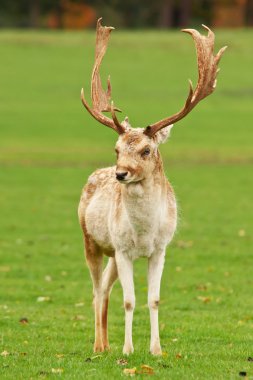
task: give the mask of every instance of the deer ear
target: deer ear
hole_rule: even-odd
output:
[[[121,123],[126,130],[129,129],[131,129],[131,125],[130,125],[128,117],[126,116],[123,122]]]
[[[154,137],[155,141],[159,144],[161,143],[165,143],[167,140],[170,134],[170,132],[173,126],[173,124],[171,124],[161,129],[156,133]]]

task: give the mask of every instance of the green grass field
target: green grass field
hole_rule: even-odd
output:
[[[121,287],[117,282],[112,293],[109,315],[111,352],[96,356],[92,353],[93,332],[92,285],[84,259],[82,237],[77,218],[77,206],[81,189],[90,173],[96,168],[113,164],[116,133],[92,120],[82,106],[78,96],[83,85],[89,91],[94,49],[94,33],[0,31],[0,258],[1,291],[0,308],[1,343],[0,379],[62,378],[67,379],[116,379],[124,377],[123,369],[150,365],[154,370],[153,379],[240,379],[239,372],[246,372],[249,379],[253,379],[253,337],[252,213],[253,113],[253,30],[217,31],[216,47],[230,45],[221,62],[217,91],[174,127],[170,141],[161,148],[167,175],[175,189],[180,210],[180,221],[177,234],[168,250],[161,291],[160,323],[163,358],[149,356],[149,315],[147,305],[146,260],[135,262],[136,307],[133,332],[135,351],[124,367],[116,363],[122,356],[124,317]],[[102,71],[103,79],[111,73],[114,101],[130,118],[133,126],[144,126],[178,110],[182,105],[188,91],[187,78],[197,78],[194,47],[190,36],[177,32],[124,32],[114,31]],[[136,374],[139,379],[149,375]],[[19,322],[26,317],[29,323]]]

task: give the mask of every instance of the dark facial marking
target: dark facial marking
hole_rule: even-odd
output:
[[[147,146],[143,149],[142,149],[140,153],[142,157],[146,157],[149,156],[151,151],[149,147]]]

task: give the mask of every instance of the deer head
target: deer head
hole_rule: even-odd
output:
[[[108,77],[107,92],[103,90],[99,71],[101,63],[106,51],[111,31],[115,28],[111,27],[102,27],[100,18],[97,23],[96,40],[95,61],[92,73],[91,84],[91,89],[92,107],[90,107],[85,98],[83,88],[81,91],[81,99],[83,104],[89,113],[99,122],[115,130],[120,135],[116,144],[117,163],[116,178],[123,183],[136,182],[142,180],[152,173],[160,159],[157,147],[161,142],[165,142],[174,123],[180,120],[184,117],[203,99],[212,93],[216,87],[219,61],[227,46],[220,49],[216,55],[213,54],[215,37],[213,32],[209,28],[204,25],[203,26],[208,32],[207,36],[202,35],[197,31],[193,29],[183,29],[182,31],[190,34],[194,40],[197,54],[198,72],[198,82],[194,90],[191,81],[188,95],[184,107],[178,112],[144,128],[132,128],[128,121],[127,116],[122,123],[117,118],[116,113],[119,109],[115,107],[111,99],[111,90],[110,77]],[[112,119],[106,116],[102,112],[111,112]]]

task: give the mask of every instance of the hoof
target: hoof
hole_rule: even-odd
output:
[[[124,355],[128,355],[134,352],[134,349],[132,345],[124,345],[123,349],[123,353]]]
[[[162,355],[162,351],[160,346],[156,346],[158,347],[154,347],[150,349],[150,353],[155,356],[160,356]]]
[[[100,352],[104,352],[104,346],[101,342],[100,344],[94,343],[93,349],[94,353]]]
[[[109,344],[104,344],[104,350],[106,351],[110,351],[111,349]]]

